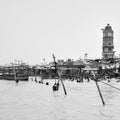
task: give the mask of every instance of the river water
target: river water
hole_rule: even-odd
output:
[[[99,82],[99,85],[105,102],[105,106],[102,104],[96,85],[93,80],[89,82],[85,81],[84,83],[78,83],[74,81],[72,82],[67,80],[63,82],[66,88],[67,94],[65,97],[65,95],[61,84],[58,91],[53,92],[52,87],[54,83],[54,80],[48,80],[44,80],[44,84],[43,84],[35,83],[36,82],[30,80],[27,82],[23,82],[21,81],[17,84],[13,81],[0,80],[0,120],[119,120],[120,118],[120,91],[104,84]],[[108,84],[110,84],[120,88],[120,83],[113,80],[113,81]],[[45,84],[48,81],[49,85]]]

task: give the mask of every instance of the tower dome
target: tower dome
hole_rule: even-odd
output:
[[[105,30],[112,30],[112,28],[108,23],[107,26],[106,25]]]

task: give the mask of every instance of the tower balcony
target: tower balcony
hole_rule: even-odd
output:
[[[105,59],[114,58],[114,51],[110,51],[112,52],[102,52],[102,58]]]
[[[114,51],[106,51],[102,52],[102,54],[114,54],[116,52]]]
[[[114,45],[102,45],[102,48],[114,48]]]
[[[113,41],[114,37],[112,36],[103,36],[104,41],[105,40],[108,39],[112,39]]]

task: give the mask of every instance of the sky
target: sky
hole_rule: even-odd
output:
[[[21,60],[30,64],[40,64],[44,62],[48,62],[53,61],[52,54],[56,55],[56,59],[62,59],[66,60],[66,59],[70,58],[75,60],[80,58],[84,58],[85,53],[87,53],[89,58],[95,59],[98,58],[102,58],[102,46],[103,38],[102,40],[103,35],[101,29],[105,27],[108,23],[111,25],[114,32],[114,49],[116,57],[120,54],[120,15],[119,13],[120,9],[119,4],[120,6],[120,0],[0,0],[0,64],[8,64],[15,60]]]

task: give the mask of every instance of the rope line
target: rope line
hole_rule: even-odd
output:
[[[120,88],[117,87],[109,84],[105,82],[101,81],[99,81],[105,84],[114,88],[118,90],[120,90]]]

